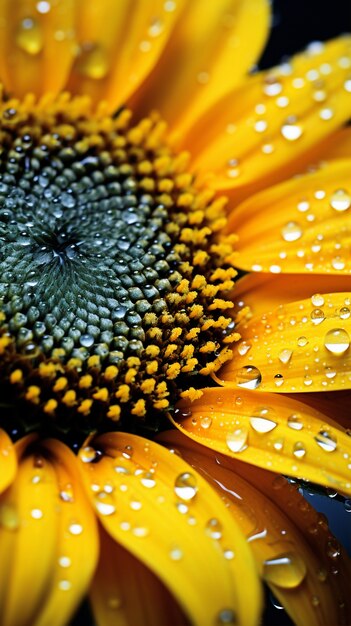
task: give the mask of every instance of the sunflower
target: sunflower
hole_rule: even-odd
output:
[[[327,520],[304,500],[295,481],[312,482],[347,497],[351,494],[351,450],[347,408],[351,378],[350,214],[350,131],[344,127],[351,110],[351,39],[345,36],[310,48],[272,70],[248,74],[263,49],[270,21],[267,0],[182,0],[0,1],[1,150],[0,157],[0,380],[1,396],[0,438],[0,608],[2,626],[65,626],[88,594],[97,625],[252,625],[260,623],[262,578],[298,625],[350,624],[351,608],[348,587],[351,569],[347,556],[328,528]]]

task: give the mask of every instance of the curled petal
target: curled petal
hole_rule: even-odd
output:
[[[87,591],[97,559],[97,535],[94,517],[81,484],[75,457],[64,445],[57,441],[50,441],[40,444],[31,438],[25,438],[16,445],[18,457],[18,470],[14,482],[0,497],[0,513],[1,517],[0,540],[2,566],[0,570],[0,605],[3,626],[27,626],[28,624],[62,626],[67,622]],[[23,593],[30,588],[24,602]]]
[[[170,590],[194,624],[206,626],[229,617],[239,624],[256,624],[260,608],[260,591],[253,561],[245,540],[217,494],[191,467],[175,454],[155,443],[136,436],[119,433],[110,433],[99,437],[81,450],[80,455],[82,467],[93,504],[103,526],[109,535],[154,572]],[[237,557],[232,561],[227,561],[223,553],[226,546],[231,546]],[[243,574],[247,582],[244,589],[241,584]],[[211,532],[215,526],[219,533]]]
[[[351,37],[342,37],[328,43],[310,46],[305,53],[296,56],[288,63],[274,69],[254,75],[243,87],[225,96],[200,118],[184,138],[184,145],[190,145],[196,157],[194,168],[215,173],[213,184],[215,188],[223,190],[236,189],[236,197],[243,190],[247,193],[301,170],[301,166],[310,162],[312,152],[317,145],[323,142],[349,118],[351,94],[347,87],[350,71]]]
[[[17,467],[17,461],[16,456],[13,445],[10,438],[4,430],[0,430],[0,494],[4,491],[13,480],[15,476]]]
[[[315,173],[292,179],[284,183],[273,187],[251,197],[232,212],[228,224],[228,232],[235,232],[238,237],[236,263],[241,269],[277,273],[338,274],[351,275],[351,263],[349,252],[351,240],[351,191],[350,180],[351,158],[329,162]]]
[[[349,623],[351,615],[351,604],[347,584],[351,573],[351,561],[329,530],[325,521],[299,493],[296,486],[289,483],[285,478],[241,463],[218,454],[215,459],[209,450],[182,436],[180,432],[168,431],[158,438],[166,445],[176,447],[185,459],[215,487],[225,501],[229,510],[246,536],[255,558],[258,571],[297,625],[326,626]]]
[[[213,450],[253,465],[275,472],[293,476],[326,486],[346,494],[351,494],[351,440],[344,430],[335,426],[328,416],[294,399],[278,394],[261,394],[243,389],[210,388],[203,390],[203,396],[192,403],[183,400],[179,402],[172,421],[178,429],[193,440]]]
[[[100,549],[99,562],[90,593],[90,598],[95,618],[100,626],[123,626],[127,624],[142,626],[165,626],[187,626],[188,622],[172,596],[157,577],[137,559],[120,545],[114,541],[104,529],[100,526]]]
[[[236,327],[242,338],[234,347],[232,360],[221,369],[219,378],[224,385],[244,388],[287,393],[325,391],[349,389],[351,385],[351,298],[349,292],[330,294],[313,294],[310,299],[279,306],[275,309],[259,315],[254,315],[248,322],[244,321]]]

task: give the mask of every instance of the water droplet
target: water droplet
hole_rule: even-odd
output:
[[[321,119],[326,121],[332,119],[334,115],[334,111],[330,108],[328,107],[320,110],[319,115],[319,116]]]
[[[332,559],[336,559],[340,556],[341,552],[341,548],[339,543],[338,543],[336,539],[332,538],[327,542],[326,551],[328,557]]]
[[[300,347],[305,347],[308,343],[308,339],[304,336],[302,336],[297,339],[297,345]]]
[[[326,366],[325,369],[325,376],[329,379],[334,379],[337,374],[336,370],[333,368],[329,366]]]
[[[58,586],[60,590],[67,591],[71,589],[71,582],[67,580],[60,580],[58,584]]]
[[[283,87],[281,83],[278,78],[272,75],[268,76],[270,75],[266,76],[264,82],[263,91],[267,96],[271,96],[272,97],[278,95],[282,92]]]
[[[322,582],[325,582],[327,579],[328,574],[326,569],[322,568],[321,568],[317,571],[317,575],[318,579]]]
[[[223,552],[224,558],[228,560],[232,560],[235,556],[235,554],[233,550],[229,549],[225,549]]]
[[[182,559],[183,557],[183,551],[177,546],[173,547],[172,547],[169,553],[170,558],[175,561],[178,561]]]
[[[346,512],[349,513],[351,512],[351,499],[346,499],[344,502],[344,507]]]
[[[206,531],[211,537],[212,538],[218,540],[222,537],[222,525],[217,518],[212,518],[207,522],[206,527]]]
[[[281,231],[281,235],[284,240],[288,242],[292,242],[296,241],[301,238],[303,232],[301,227],[298,223],[293,221],[288,221],[283,227]]]
[[[156,483],[153,473],[146,471],[145,470],[141,476],[140,481],[143,486],[150,489],[151,488],[155,487]]]
[[[284,443],[284,439],[282,438],[278,438],[273,442],[273,446],[275,450],[280,451],[283,449]]]
[[[298,430],[298,431],[303,429],[303,423],[300,416],[297,414],[293,414],[288,417],[287,424],[288,427],[294,430]]]
[[[78,60],[77,68],[80,74],[87,77],[95,80],[99,80],[103,78],[107,75],[109,68],[108,57],[105,50],[100,45],[92,43],[87,43],[82,46]]]
[[[287,364],[291,359],[293,353],[292,350],[287,349],[283,349],[279,354],[278,357],[279,359],[283,364]]]
[[[79,340],[81,345],[86,348],[91,347],[94,343],[94,337],[88,334],[82,334]]]
[[[96,495],[95,500],[95,504],[98,511],[101,515],[106,516],[113,515],[116,511],[116,509],[113,497],[109,494],[104,491],[101,491]]]
[[[127,459],[131,459],[133,455],[134,451],[132,446],[130,445],[126,445],[123,452],[122,451],[122,456]]]
[[[80,535],[83,531],[83,526],[80,524],[76,522],[74,522],[69,525],[68,529],[71,534],[76,536]]]
[[[71,566],[71,559],[67,556],[60,556],[58,560],[59,565],[64,568],[67,568]]]
[[[304,457],[306,453],[306,449],[303,443],[301,442],[296,442],[294,445],[293,449],[293,453],[295,457],[300,459]]]
[[[325,315],[322,309],[316,308],[317,309],[313,309],[310,315],[313,324],[317,325],[324,321],[325,317]]]
[[[244,356],[251,348],[251,344],[250,344],[245,341],[241,341],[238,346],[238,353],[242,356]]]
[[[208,416],[203,416],[205,417],[201,418],[200,423],[201,427],[206,430],[210,428],[212,424],[212,418]]]
[[[237,618],[235,612],[231,609],[222,609],[218,615],[217,621],[217,625],[220,626],[228,625],[231,626],[235,626],[237,623]]]
[[[326,430],[320,430],[319,432],[314,438],[316,442],[324,451],[328,452],[332,452],[336,450],[337,446],[337,442],[336,437]]]
[[[40,0],[37,4],[36,7],[38,12],[42,14],[46,14],[50,11],[51,7],[50,3],[44,0]]]
[[[256,432],[263,434],[270,432],[277,426],[277,422],[271,418],[276,416],[273,410],[265,407],[254,411],[253,415],[249,420],[252,427]]]
[[[43,518],[43,512],[41,509],[35,508],[31,510],[31,517],[34,519],[38,519],[36,520]]]
[[[281,128],[281,133],[284,138],[289,141],[295,141],[301,137],[303,133],[302,127],[297,124],[297,118],[294,116],[289,116]]]
[[[339,356],[343,354],[347,351],[350,346],[350,338],[346,330],[339,328],[329,330],[325,336],[324,343],[325,348],[335,356]]]
[[[320,307],[324,306],[325,301],[323,296],[319,294],[315,294],[311,296],[311,299],[312,305],[316,307]]]
[[[349,308],[345,306],[340,308],[339,315],[341,319],[347,319],[350,317],[351,313]]]
[[[282,386],[284,382],[284,378],[282,374],[276,374],[274,377],[274,382],[276,387],[280,387]]]
[[[95,462],[101,458],[102,457],[102,453],[94,448],[90,446],[84,446],[84,447],[80,449],[78,455],[82,462],[84,463],[88,463]]]
[[[245,366],[236,372],[236,384],[240,387],[248,389],[256,389],[260,384],[262,379],[260,371],[256,367],[252,366]]]
[[[286,589],[295,588],[301,584],[305,577],[307,572],[305,563],[301,556],[297,553],[287,552],[276,557],[265,561],[263,569],[263,577],[265,581]]]
[[[43,45],[43,37],[41,28],[38,22],[31,18],[26,18],[21,21],[16,32],[15,39],[18,47],[28,54],[34,56],[40,53],[42,49]]]
[[[235,430],[228,432],[226,436],[226,443],[229,449],[230,450],[235,453],[241,452],[246,449],[247,445],[248,435],[248,429],[244,428],[239,428]]]
[[[342,189],[338,189],[331,195],[330,202],[331,207],[340,213],[349,209],[351,205],[351,196],[346,190]]]
[[[339,256],[337,256],[332,259],[331,264],[334,269],[338,271],[345,269],[345,262],[343,258]]]
[[[192,500],[195,496],[198,490],[196,476],[189,472],[185,472],[179,475],[178,475],[175,481],[174,490],[176,494],[179,498],[183,500],[188,501]]]
[[[65,487],[60,490],[59,494],[61,499],[65,502],[73,502],[74,500],[74,496],[73,489],[71,484],[66,484]]]

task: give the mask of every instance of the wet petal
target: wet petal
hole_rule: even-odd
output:
[[[174,431],[169,431],[159,436],[162,442],[179,450],[184,458],[216,488],[226,502],[227,507],[241,527],[253,552],[259,572],[288,612],[295,624],[314,626],[348,623],[351,615],[351,603],[349,599],[348,583],[351,572],[351,562],[329,530],[325,521],[299,493],[296,486],[291,484],[284,478],[254,467],[248,466],[218,454],[215,459],[211,452]]]
[[[17,461],[13,445],[10,438],[4,430],[0,430],[0,494],[10,485],[14,478],[16,473],[17,465]]]
[[[195,168],[216,173],[212,184],[219,189],[244,189],[246,193],[287,176],[292,172],[301,171],[301,157],[330,135],[350,117],[351,93],[343,86],[350,73],[351,38],[343,37],[326,44],[312,45],[304,54],[294,57],[291,62],[266,72],[255,75],[240,89],[227,95],[204,115],[184,138],[184,145],[191,146],[195,158]],[[323,101],[319,101],[321,91],[323,91]]]
[[[249,307],[251,312],[256,315],[262,314],[275,309],[280,305],[284,305],[294,301],[308,298],[313,294],[325,292],[340,292],[351,291],[351,277],[340,275],[292,275],[288,278],[284,275],[275,275],[271,273],[252,273],[246,275],[235,284],[235,289],[232,294],[235,306],[234,315],[238,313],[246,307]]]
[[[14,3],[10,0],[1,0],[0,5],[0,74],[7,90],[20,97],[28,93],[39,95],[52,91],[57,93],[64,87],[75,50],[74,31],[75,4],[74,0],[65,0],[59,3],[55,3],[47,1],[38,2],[34,0],[18,0]]]
[[[307,300],[303,300],[279,306],[238,325],[237,329],[242,339],[233,346],[233,359],[220,370],[219,377],[224,384],[236,387],[242,384],[241,378],[248,378],[246,388],[287,393],[325,391],[351,388],[351,299],[350,292],[330,294],[315,293]],[[250,376],[253,380],[250,386]],[[260,382],[255,382],[258,377]]]
[[[175,2],[164,2],[164,0],[132,0],[105,0],[101,2],[89,2],[79,0],[77,10],[76,38],[78,46],[78,53],[68,85],[72,92],[91,96],[95,102],[106,98],[111,108],[123,105],[129,96],[134,92],[157,61],[181,11],[183,0]]]
[[[50,625],[57,626],[66,624],[87,590],[97,559],[97,536],[94,517],[81,484],[75,457],[64,445],[57,441],[49,441],[42,444],[33,442],[33,438],[27,438],[16,444],[19,466],[15,481],[0,497],[1,526],[0,539],[2,566],[0,570],[0,602],[3,626],[19,626],[31,624],[38,626]],[[23,594],[30,589],[25,598]]]
[[[209,107],[241,82],[258,58],[267,36],[269,24],[269,3],[265,0],[219,0],[205,3],[201,0],[187,2],[158,64],[138,95],[137,104],[145,114],[156,105],[161,114],[172,126],[173,140],[182,136]]]
[[[90,593],[90,597],[96,622],[102,626],[123,626],[127,624],[142,626],[165,626],[186,626],[188,622],[173,598],[157,577],[137,559],[115,541],[100,527],[100,554],[98,566]]]
[[[342,428],[336,428],[326,415],[294,399],[277,394],[262,394],[244,389],[212,388],[203,390],[203,396],[192,403],[184,400],[178,403],[173,419],[178,429],[192,439],[211,449],[242,461],[271,471],[301,478],[323,485],[331,487],[343,493],[351,494],[351,439]]]
[[[207,483],[180,458],[154,443],[136,436],[116,433],[101,436],[81,450],[82,470],[85,474],[92,501],[102,524],[111,537],[138,558],[160,578],[177,599],[194,624],[203,626],[224,623],[226,618],[236,619],[238,624],[256,624],[260,607],[260,594],[254,564],[245,540],[220,499]],[[231,545],[237,557],[230,562],[223,556],[223,546]],[[221,531],[215,537],[211,531],[214,522]],[[244,590],[241,584],[243,574],[247,582]]]
[[[228,224],[228,232],[235,232],[238,237],[236,265],[243,269],[276,273],[314,273],[351,274],[351,262],[349,251],[351,240],[351,188],[350,181],[351,159],[344,159],[330,162],[315,173],[290,180],[251,197],[232,212]]]

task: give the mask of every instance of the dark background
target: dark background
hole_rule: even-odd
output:
[[[259,64],[259,69],[265,69],[277,64],[293,54],[301,50],[312,41],[323,41],[351,31],[351,0],[272,0],[273,15],[272,32],[267,45]],[[309,489],[309,493],[304,489],[304,495],[317,510],[323,512],[328,518],[329,524],[333,532],[351,555],[351,500],[345,501],[340,498],[320,494]],[[287,626],[293,624],[282,609],[275,608],[271,595],[267,590],[266,610],[263,619],[262,626]]]

